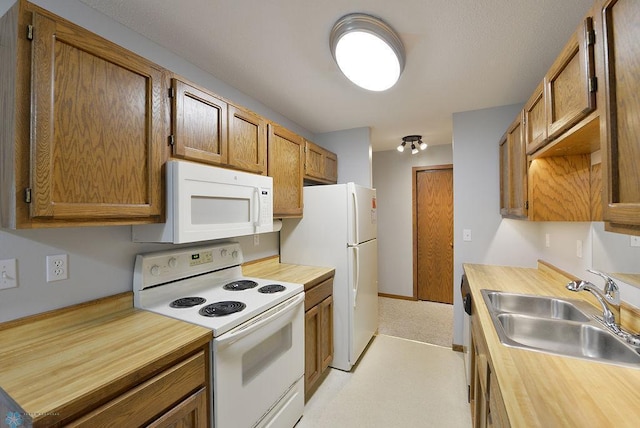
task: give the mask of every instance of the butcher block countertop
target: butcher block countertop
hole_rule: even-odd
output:
[[[512,427],[637,427],[640,420],[640,368],[635,369],[507,347],[500,343],[488,310],[479,290],[485,289],[552,296],[575,299],[582,299],[592,304],[598,304],[589,292],[571,292],[565,289],[566,283],[574,278],[540,262],[537,269],[468,264],[463,265],[469,281],[477,317],[484,333],[488,350],[510,422]],[[634,325],[629,318],[634,315],[626,305],[622,315],[622,324]]]
[[[318,284],[332,277],[335,273],[335,269],[331,267],[321,267],[280,263],[278,255],[243,264],[243,275],[250,277],[269,279],[279,281],[303,284],[306,291]]]
[[[54,311],[0,324],[0,405],[13,401],[40,426],[49,426],[107,401],[165,369],[174,362],[203,348],[212,338],[212,332],[208,329],[134,308],[132,292],[117,295]]]

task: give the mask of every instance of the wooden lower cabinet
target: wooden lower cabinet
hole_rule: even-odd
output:
[[[168,368],[154,377],[109,401],[80,418],[66,425],[72,427],[129,426],[176,427],[203,428],[208,426],[207,370],[209,357],[206,352],[201,351]]]
[[[497,427],[510,427],[510,423],[507,415],[499,385],[495,376],[491,361],[480,325],[474,319],[473,315],[471,320],[472,342],[472,346],[471,350],[472,354],[471,363],[472,370],[471,379],[470,399],[472,418],[472,424],[474,428]],[[473,313],[478,313],[474,308]]]
[[[333,358],[333,299],[332,295],[333,285],[333,276],[306,291],[305,306],[305,400],[309,399],[321,382]]]

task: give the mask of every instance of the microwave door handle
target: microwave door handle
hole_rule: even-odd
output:
[[[262,203],[262,199],[260,196],[260,189],[259,187],[255,187],[255,194],[257,198],[257,205],[258,211],[256,216],[256,220],[254,222],[254,233],[258,233],[258,228],[261,222]]]

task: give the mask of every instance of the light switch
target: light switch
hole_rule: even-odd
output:
[[[578,258],[582,258],[583,256],[583,244],[582,240],[577,240],[576,243],[576,255]]]
[[[640,236],[630,236],[630,246],[633,247],[640,247]]]
[[[14,288],[18,286],[17,278],[16,259],[7,259],[5,260],[0,260],[0,289]]]
[[[463,241],[472,241],[471,233],[471,229],[463,229]]]

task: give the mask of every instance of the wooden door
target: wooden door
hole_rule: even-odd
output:
[[[227,163],[227,103],[201,88],[174,78],[172,82],[173,91],[172,114],[173,156],[181,158],[217,165]]]
[[[274,217],[302,217],[303,209],[304,142],[303,138],[281,126],[274,124],[268,124],[268,175],[273,178],[273,213]]]
[[[507,177],[508,179],[508,216],[515,218],[527,218],[528,213],[527,202],[528,198],[527,185],[527,163],[523,133],[522,118],[522,111],[507,131],[508,169]]]
[[[524,107],[524,122],[526,153],[530,154],[546,144],[547,139],[547,128],[544,95],[544,82],[541,82],[534,92],[534,93]]]
[[[33,14],[31,148],[31,189],[30,217],[42,222],[61,220],[102,220],[159,217],[162,212],[161,168],[165,158],[164,97],[166,91],[164,70],[124,49],[64,20],[38,10]]]
[[[229,127],[228,136],[229,140],[228,149],[228,164],[239,169],[255,173],[267,175],[267,123],[264,118],[254,113],[242,108],[229,104]]]
[[[414,181],[414,290],[417,294],[418,299],[453,304],[453,168],[451,164],[441,166],[421,167],[413,168]]]
[[[322,365],[319,344],[322,333],[321,314],[320,310],[321,306],[318,304],[305,312],[305,394],[308,398],[310,392],[320,377],[322,369]]]

